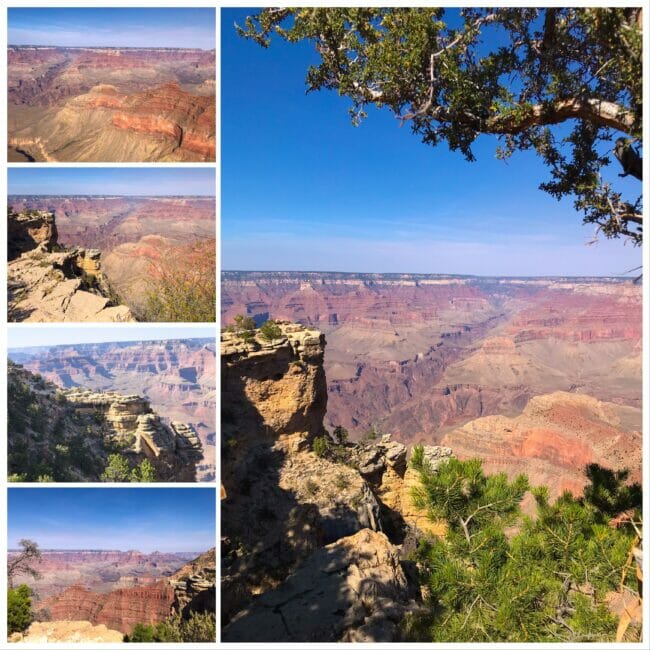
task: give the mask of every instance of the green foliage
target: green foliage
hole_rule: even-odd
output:
[[[417,470],[422,470],[424,466],[425,457],[424,456],[424,448],[422,444],[416,445],[412,448],[410,463],[413,468]]]
[[[32,601],[31,600],[32,592],[26,584],[22,584],[15,589],[9,588],[7,592],[7,619],[8,633],[22,632],[27,629],[33,620],[33,616],[31,608]]]
[[[165,621],[155,625],[145,624],[140,623],[135,626],[131,633],[124,636],[124,642],[164,642],[168,643],[189,642],[216,642],[216,619],[214,614],[209,612],[192,612],[186,620],[177,614],[171,616]]]
[[[333,435],[337,443],[340,445],[347,443],[349,436],[349,431],[342,426],[338,425],[333,429]]]
[[[132,482],[155,482],[157,479],[156,472],[154,467],[148,459],[144,459],[140,464],[138,468],[132,472],[132,477],[137,476],[137,481],[132,480]]]
[[[444,519],[448,525],[445,539],[422,541],[416,553],[421,579],[428,589],[427,612],[409,618],[405,625],[405,634],[412,640],[442,642],[482,642],[613,641],[618,621],[605,607],[605,595],[617,588],[630,550],[636,539],[633,530],[626,527],[620,529],[607,525],[608,516],[585,499],[576,498],[567,492],[550,504],[546,487],[532,489],[537,505],[536,518],[523,517],[519,505],[528,487],[527,477],[519,476],[510,483],[504,473],[485,477],[479,460],[459,461],[451,458],[434,470],[424,460],[422,452],[414,449],[411,463],[419,472],[420,484],[414,491],[416,506],[425,508],[433,519]],[[615,480],[610,493],[621,493],[621,487]],[[595,477],[600,474],[592,469],[590,475]]]
[[[328,437],[324,435],[315,437],[312,444],[312,450],[316,456],[321,457],[325,456],[328,451],[330,447],[330,441]]]
[[[166,322],[216,322],[216,277],[215,272],[216,252],[214,239],[194,243],[176,255],[180,259],[167,259],[152,268],[153,279],[143,307],[135,309],[139,320]]]
[[[595,464],[589,464],[586,468],[586,473],[589,483],[584,491],[584,500],[604,515],[613,516],[627,510],[640,510],[642,505],[642,492],[641,487],[638,483],[626,484],[629,474],[627,470],[614,471]]]
[[[140,464],[133,468],[126,458],[119,454],[111,454],[108,459],[108,462],[101,476],[101,481],[106,482],[155,482],[157,479],[155,468],[148,459],[142,460]]]
[[[271,341],[282,337],[282,331],[275,320],[267,320],[260,326],[259,330],[260,336],[266,340]]]
[[[330,89],[349,99],[352,122],[358,126],[367,115],[368,105],[390,111],[427,145],[445,144],[473,162],[473,144],[482,133],[498,138],[497,157],[507,158],[517,151],[533,150],[549,168],[552,177],[539,187],[559,199],[573,195],[575,207],[607,237],[627,236],[638,245],[641,241],[641,197],[627,200],[602,176],[614,162],[617,170],[641,180],[642,98],[642,36],[640,8],[463,8],[457,21],[456,12],[439,7],[413,8],[314,8],[265,9],[247,18],[239,33],[267,48],[275,37],[294,43],[306,42],[314,47],[316,63],[308,68],[306,78],[308,91]],[[617,142],[612,159],[612,142],[616,132],[623,135]],[[484,32],[489,30],[492,47],[487,47]]]
[[[24,473],[13,473],[8,476],[8,482],[25,482],[27,479],[27,475]]]

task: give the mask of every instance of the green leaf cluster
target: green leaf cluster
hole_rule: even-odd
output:
[[[586,470],[591,482],[582,499],[565,492],[551,504],[546,487],[532,488],[536,507],[535,516],[524,516],[519,505],[529,488],[527,477],[521,475],[511,481],[502,473],[485,476],[479,460],[460,461],[452,458],[433,470],[417,447],[413,454],[420,481],[413,494],[416,505],[427,510],[431,519],[447,521],[447,532],[443,540],[422,540],[415,554],[422,582],[427,593],[426,612],[409,618],[404,631],[410,640],[482,642],[613,641],[618,621],[606,606],[606,594],[618,590],[631,549],[638,540],[633,526],[616,527],[609,525],[616,504],[639,509],[641,488],[624,484],[627,473],[613,473],[593,465]],[[631,571],[623,588],[636,589]],[[608,499],[593,499],[607,492]],[[608,505],[604,510],[598,506],[601,501]]]

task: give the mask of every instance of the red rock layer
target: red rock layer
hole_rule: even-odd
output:
[[[41,604],[50,612],[52,620],[84,620],[96,624],[104,624],[110,629],[118,630],[124,633],[129,633],[137,623],[154,624],[162,621],[170,615],[175,598],[173,588],[161,581],[151,586],[144,586],[117,589],[108,593],[98,593],[81,586],[74,586],[67,589],[59,595],[48,599]]]

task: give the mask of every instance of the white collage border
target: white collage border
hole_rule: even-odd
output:
[[[173,7],[207,7],[216,9],[216,122],[217,154],[215,163],[178,163],[183,167],[212,167],[216,172],[217,281],[221,257],[220,219],[221,215],[221,61],[220,57],[221,25],[220,8],[259,7],[265,3],[247,1],[191,0],[186,6],[180,0],[116,0],[112,1],[100,0],[0,0],[3,15],[0,24],[0,46],[4,49],[5,58],[0,68],[0,87],[4,98],[0,112],[0,129],[5,150],[7,143],[7,114],[6,110],[7,84],[7,7],[14,7]],[[13,327],[34,327],[30,324],[8,324],[4,305],[0,335],[0,401],[3,409],[0,418],[0,434],[2,449],[0,461],[0,521],[4,534],[0,536],[0,557],[7,557],[7,458],[6,453],[7,431],[6,405],[7,391],[7,332]],[[650,282],[643,280],[643,486],[650,486],[649,450],[650,418]],[[563,5],[579,7],[608,6],[644,6],[644,97],[650,97],[648,74],[650,56],[650,8],[647,2],[634,0],[628,2],[617,0],[574,0]],[[366,643],[354,645],[359,648],[382,648],[389,649],[423,647],[456,648],[541,648],[551,646],[543,643],[483,644],[461,643],[449,644]],[[346,0],[330,6],[443,6],[447,7],[486,6],[486,2],[409,2],[402,0],[383,2],[366,2],[359,0]],[[650,644],[648,629],[650,621],[650,580],[644,584],[644,640],[638,644],[589,644],[589,648],[647,648]],[[216,646],[235,649],[250,648],[285,647],[280,643],[218,644],[145,644],[136,646],[142,648],[206,648]],[[0,647],[4,647],[6,636],[6,581],[2,580],[0,592]],[[139,489],[155,489],[159,487],[179,487],[183,489],[215,489],[211,484],[179,483],[141,485]],[[548,0],[537,2],[529,0],[501,0],[497,6],[529,6],[540,7],[558,5]],[[0,264],[0,298],[3,305],[7,304],[7,264]],[[40,487],[91,487],[108,489],[125,486],[121,484],[60,484],[49,486],[36,484]],[[87,167],[131,167],[160,166],[139,163],[83,163]],[[5,160],[0,178],[0,188],[3,201],[7,195],[7,164]],[[327,648],[333,644],[300,642],[290,645],[296,648]],[[647,101],[644,107],[644,141],[648,141],[650,111]],[[217,368],[217,400],[216,409],[217,435],[219,431],[220,397],[220,373]],[[646,238],[643,248],[643,267],[650,269],[650,245]],[[220,537],[219,505],[215,490],[216,512],[215,546]],[[64,648],[63,644],[21,644],[25,648]],[[113,648],[112,644],[78,644],[74,648]],[[553,648],[581,648],[587,644],[552,643]],[[0,250],[6,250],[6,226],[0,229]],[[650,164],[646,155],[643,162],[644,179],[649,179]],[[306,1],[297,3],[302,6],[325,6],[331,3]],[[649,521],[650,507],[646,496],[643,509],[644,520]],[[219,479],[220,447],[216,446],[217,483]],[[56,163],[61,167],[77,167],[77,163]],[[126,324],[100,324],[99,327],[122,327]],[[206,324],[186,324],[188,331]],[[648,221],[648,202],[644,206],[644,220]],[[285,2],[272,2],[272,6],[290,6]],[[99,325],[74,323],[74,326],[98,327]],[[220,303],[220,283],[217,282],[217,303]],[[128,327],[151,326],[146,323],[135,323]],[[647,567],[649,551],[646,546],[644,560]],[[220,595],[217,589],[217,613],[220,605]],[[215,326],[215,336],[219,330],[219,318]],[[51,324],[55,327],[66,327],[68,324]],[[219,618],[217,614],[217,637],[219,637]],[[30,167],[49,164],[29,163]],[[217,560],[217,577],[221,571]],[[165,162],[166,167],[177,166]]]

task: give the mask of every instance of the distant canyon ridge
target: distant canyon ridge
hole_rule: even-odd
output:
[[[605,462],[616,455],[616,465],[626,464],[638,480],[641,469],[642,290],[630,280],[617,278],[495,278],[399,274],[368,274],[226,271],[222,273],[222,322],[227,325],[238,313],[252,316],[259,323],[269,318],[293,321],[322,330],[326,336],[325,366],[328,392],[327,427],[344,426],[356,440],[373,428],[407,444],[424,443],[450,446],[458,457],[480,456],[488,470],[526,471],[534,481],[578,490],[583,483],[580,473],[587,462]]]
[[[9,162],[212,162],[215,158],[215,69],[215,50],[164,48],[109,48],[26,46],[8,46],[8,150]]]
[[[204,268],[204,274],[215,275],[214,260],[216,221],[214,196],[167,196],[9,195],[8,204],[15,212],[44,211],[54,213],[59,244],[66,247],[80,246],[100,250],[102,273],[124,302],[137,314],[141,311],[151,288],[151,280],[170,270],[193,272]]]

